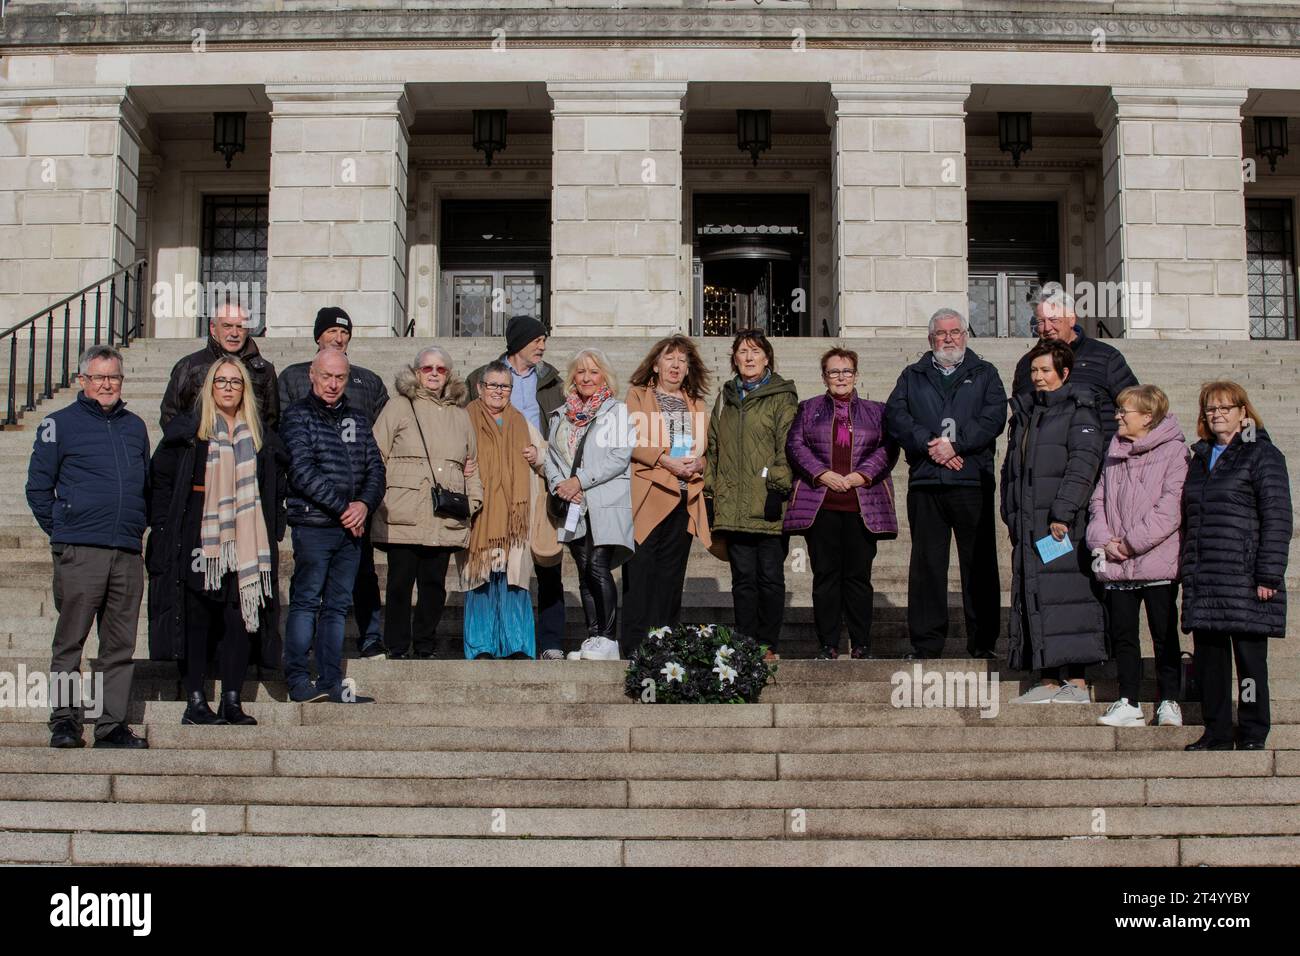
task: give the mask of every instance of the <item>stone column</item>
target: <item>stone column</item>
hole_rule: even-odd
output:
[[[1114,334],[1150,338],[1179,337],[1247,338],[1249,331],[1246,273],[1241,115],[1246,90],[1113,89],[1096,113],[1102,135],[1105,255],[1106,279],[1132,295],[1127,316],[1102,317]],[[1124,296],[1109,295],[1113,301],[1124,302]]]
[[[412,113],[402,84],[275,84],[266,86],[271,103],[271,178],[269,208],[267,324],[269,335],[310,335],[318,308],[328,305],[344,307],[354,321],[354,335],[390,336],[406,322],[406,285],[407,160]]]
[[[0,329],[9,327],[49,304],[63,298],[133,262],[136,250],[138,173],[140,158],[140,134],[146,119],[124,87],[72,89],[0,89]]]
[[[924,329],[932,312],[946,306],[966,314],[968,305],[964,104],[970,92],[969,84],[832,84],[827,120],[833,131],[832,215],[834,223],[834,276],[840,334],[860,336],[914,334]]]
[[[683,81],[548,82],[548,91],[554,102],[553,154],[551,323],[558,335],[659,335],[687,329],[689,301],[681,284],[680,253],[682,241],[682,101],[687,85]]]

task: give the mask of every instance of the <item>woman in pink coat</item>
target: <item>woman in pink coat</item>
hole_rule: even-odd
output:
[[[1139,698],[1142,664],[1139,634],[1139,613],[1144,602],[1153,642],[1159,702],[1155,712],[1157,724],[1182,726],[1181,710],[1177,702],[1181,660],[1177,616],[1182,491],[1187,472],[1188,451],[1182,431],[1169,409],[1168,397],[1154,385],[1125,388],[1116,398],[1117,433],[1110,443],[1101,475],[1091,497],[1086,539],[1094,558],[1093,571],[1104,587],[1112,649],[1118,666],[1120,697],[1098,720],[1108,726],[1140,726],[1146,724]]]

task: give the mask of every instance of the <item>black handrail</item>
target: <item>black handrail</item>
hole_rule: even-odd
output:
[[[38,402],[52,398],[56,390],[68,387],[73,380],[70,370],[87,345],[88,321],[93,321],[93,345],[101,342],[101,317],[105,285],[108,291],[107,334],[106,344],[125,348],[144,331],[141,293],[147,261],[141,258],[82,289],[44,308],[29,318],[0,333],[0,349],[5,339],[9,338],[9,370],[6,414],[0,425],[9,426],[18,424],[19,412],[34,411]],[[27,377],[25,401],[19,409],[17,390],[19,334],[27,328]],[[44,388],[37,390],[37,323],[43,318],[45,323]],[[63,309],[63,337],[58,378],[55,378],[54,338],[55,312]],[[70,341],[75,320],[79,347],[76,356],[70,354]],[[73,320],[70,308],[74,300],[79,300],[79,319]],[[88,297],[93,293],[93,318],[88,311]]]

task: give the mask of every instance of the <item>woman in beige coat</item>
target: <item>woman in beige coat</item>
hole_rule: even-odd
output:
[[[433,658],[436,629],[446,602],[445,580],[451,555],[469,544],[471,521],[435,515],[432,494],[434,482],[446,490],[467,495],[471,517],[482,505],[482,487],[474,466],[476,443],[467,413],[458,405],[466,386],[453,374],[451,357],[435,345],[423,350],[412,366],[399,373],[395,380],[396,396],[386,404],[374,426],[374,436],[386,468],[386,494],[372,525],[373,542],[388,555],[385,621],[385,641],[390,659]],[[413,585],[420,589],[412,623],[411,598]]]
[[[532,658],[536,656],[534,619],[529,588],[532,566],[558,563],[560,552],[555,530],[546,513],[543,466],[547,445],[537,431],[511,403],[510,395],[514,380],[509,366],[499,361],[486,364],[476,383],[478,395],[466,408],[476,438],[478,473],[483,485],[483,507],[475,519],[468,548],[457,555],[465,598],[464,647],[466,659]]]

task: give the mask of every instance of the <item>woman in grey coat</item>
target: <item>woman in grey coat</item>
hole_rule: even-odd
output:
[[[569,653],[571,659],[619,660],[616,625],[618,592],[611,572],[629,558],[635,548],[631,500],[631,453],[634,442],[625,405],[614,397],[615,381],[606,356],[597,349],[583,349],[571,361],[566,377],[565,402],[551,416],[545,474],[550,492],[569,504],[569,514],[557,532],[558,541],[568,544],[578,570],[580,592],[589,635],[579,651]]]

